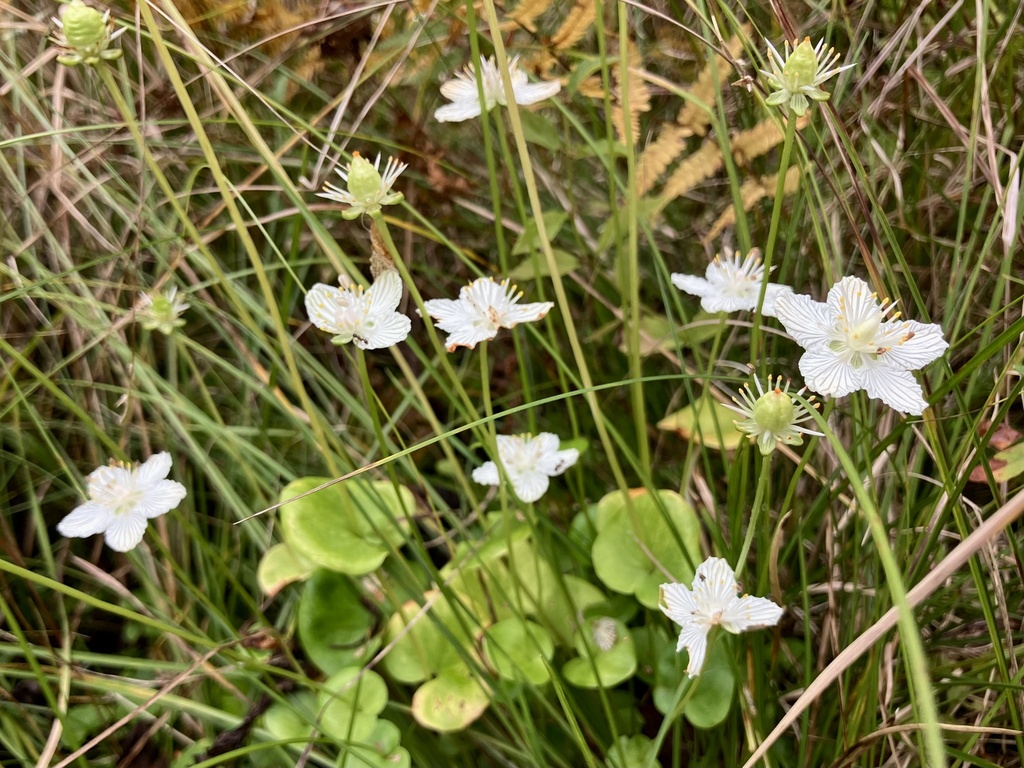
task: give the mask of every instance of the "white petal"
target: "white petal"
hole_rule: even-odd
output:
[[[709,313],[722,312],[734,312],[744,310],[753,310],[756,304],[756,298],[752,300],[746,297],[720,295],[718,296],[706,296],[701,299],[701,306],[704,311]]]
[[[684,648],[688,651],[689,660],[686,672],[689,677],[696,677],[702,670],[707,650],[707,629],[695,625],[688,625],[681,630],[677,646],[677,653]]]
[[[726,560],[722,558],[710,557],[697,567],[693,584],[694,599],[701,613],[709,616],[727,608],[736,597],[738,590],[738,585],[732,568]]]
[[[443,106],[437,109],[434,114],[434,118],[439,122],[461,122],[479,116],[481,113],[480,103],[475,92],[472,99],[462,99]]]
[[[458,330],[468,325],[472,325],[479,320],[480,316],[471,303],[463,300],[437,299],[432,299],[424,302],[424,306],[428,314],[440,329],[449,332]]]
[[[87,501],[75,509],[58,523],[57,529],[60,534],[66,537],[88,537],[105,531],[113,517],[106,507],[93,501]]]
[[[550,98],[559,92],[561,88],[561,84],[557,81],[544,81],[546,82],[528,83],[522,85],[514,84],[514,93],[517,104],[522,105],[531,105],[543,100]]]
[[[694,614],[697,610],[697,605],[693,594],[686,586],[676,583],[660,584],[660,593],[659,608],[675,623],[685,627],[692,623]]]
[[[354,344],[361,349],[368,350],[387,348],[405,340],[411,331],[411,320],[406,316],[397,312],[392,312],[376,320],[370,328],[363,324],[360,328],[358,334],[354,339]]]
[[[828,342],[829,334],[835,323],[835,312],[826,304],[814,301],[809,296],[793,293],[777,295],[774,304],[774,312],[787,331],[800,345],[809,350]]]
[[[671,281],[675,287],[689,294],[701,297],[708,296],[714,294],[715,290],[712,286],[705,278],[693,275],[687,275],[674,272],[671,276]]]
[[[920,386],[909,371],[896,370],[879,364],[865,371],[864,378],[866,391],[870,397],[880,399],[887,405],[899,412],[920,416],[928,405],[923,398],[923,392]]]
[[[119,552],[127,552],[133,549],[141,542],[147,526],[147,521],[144,516],[133,514],[123,514],[115,517],[106,529],[105,540],[108,546]]]
[[[537,502],[549,488],[549,479],[547,475],[535,470],[529,470],[509,476],[518,499],[528,503]]]
[[[768,317],[776,317],[776,301],[779,296],[793,294],[793,290],[790,286],[777,284],[769,284],[766,293],[762,309],[762,315]]]
[[[908,370],[917,370],[941,356],[949,346],[943,337],[941,326],[934,324],[925,324],[914,321],[905,322],[905,336],[912,334],[910,338],[886,351],[880,358],[886,366]]]
[[[753,597],[748,595],[734,601],[727,611],[722,614],[721,621],[723,628],[734,634],[754,629],[776,625],[783,612],[782,608],[769,599],[760,597]]]
[[[137,488],[144,489],[151,485],[155,485],[167,477],[172,467],[172,458],[168,452],[162,452],[152,456],[135,469],[135,482]]]
[[[186,489],[181,483],[170,480],[162,480],[146,492],[132,512],[151,519],[162,515],[176,508],[187,495]]]
[[[477,84],[475,80],[475,76],[471,73],[468,77],[460,74],[455,76],[440,85],[440,93],[451,102],[476,100],[478,96]]]
[[[877,306],[878,302],[870,285],[861,278],[851,275],[843,278],[830,289],[826,302],[838,312],[843,310],[843,303],[848,310],[851,304],[858,304],[865,301],[873,302]]]
[[[368,312],[372,315],[382,315],[396,311],[402,298],[403,283],[398,271],[390,269],[380,274],[368,291],[369,299]]]
[[[503,314],[501,318],[501,323],[503,327],[510,329],[521,323],[540,321],[555,305],[551,302],[540,302],[521,305],[516,305]]]
[[[542,456],[537,464],[537,469],[549,476],[554,476],[563,474],[567,469],[573,466],[577,463],[579,456],[579,451],[576,449],[569,449]]]
[[[862,373],[852,367],[827,350],[808,351],[799,360],[799,368],[809,390],[824,396],[841,397],[863,388]]]
[[[472,477],[474,481],[480,484],[493,486],[499,484],[500,478],[496,464],[492,461],[489,461],[472,471]]]
[[[311,322],[319,329],[332,334],[339,334],[344,331],[336,321],[336,311],[337,303],[342,299],[342,291],[330,285],[319,283],[312,287],[306,295],[305,300],[306,310]]]
[[[465,326],[455,330],[449,334],[446,340],[446,349],[449,353],[454,352],[457,347],[465,347],[469,349],[474,349],[477,344],[483,341],[488,341],[494,338],[497,334],[497,329],[491,329],[484,327]]]

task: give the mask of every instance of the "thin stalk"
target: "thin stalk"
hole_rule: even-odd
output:
[[[744,541],[735,565],[735,573],[738,581],[745,567],[747,558],[763,507],[767,506],[765,499],[767,490],[772,453],[762,457],[761,470],[759,475],[750,519]]]

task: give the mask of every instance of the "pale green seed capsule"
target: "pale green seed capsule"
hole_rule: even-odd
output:
[[[348,192],[355,200],[367,205],[376,204],[382,192],[382,178],[378,170],[357,152],[353,152],[353,157],[348,169]]]
[[[64,35],[68,48],[74,49],[84,54],[96,52],[104,46],[108,38],[107,21],[104,15],[95,9],[88,6],[81,0],[74,0],[64,8],[61,18]]]
[[[818,73],[818,58],[808,36],[804,41],[797,45],[786,61],[783,69],[783,73],[788,89],[792,91],[802,86],[812,85]]]
[[[764,430],[779,434],[792,425],[795,415],[795,408],[790,396],[777,388],[768,391],[758,398],[753,408],[753,419]]]

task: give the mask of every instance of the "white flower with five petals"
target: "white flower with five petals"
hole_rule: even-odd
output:
[[[701,307],[707,312],[730,312],[756,309],[765,277],[765,272],[760,256],[760,250],[754,248],[742,260],[737,253],[727,252],[725,258],[718,254],[708,266],[704,277],[674,273],[670,275],[673,285],[684,292],[701,297]],[[765,316],[774,316],[776,299],[780,295],[793,292],[788,285],[768,284],[761,313]]]
[[[560,450],[560,440],[555,434],[545,432],[533,437],[529,435],[497,436],[497,446],[500,461],[517,497],[524,502],[531,503],[540,499],[549,487],[549,478],[563,473],[577,462],[579,454],[577,449]],[[489,461],[473,471],[472,476],[475,482],[486,485],[497,485],[501,482],[498,467],[494,461]]]
[[[369,350],[389,347],[404,340],[411,330],[411,322],[408,317],[396,311],[402,296],[403,283],[396,270],[387,270],[379,276],[370,288],[351,283],[345,275],[340,278],[341,289],[318,283],[311,288],[305,299],[306,309],[312,323],[322,330],[334,334],[333,343],[341,345],[351,341],[360,349]]]
[[[149,520],[175,509],[186,495],[186,488],[180,483],[166,479],[172,465],[170,453],[162,452],[151,457],[144,463],[136,466],[117,464],[98,468],[87,477],[89,499],[66,516],[57,526],[58,532],[67,537],[86,537],[104,532],[107,545],[118,552],[128,552],[141,542]]]
[[[706,656],[708,635],[714,626],[719,626],[733,634],[776,625],[784,609],[765,597],[739,596],[739,588],[732,569],[725,559],[712,557],[697,567],[692,589],[676,583],[660,585],[659,608],[681,628],[676,651],[680,652],[685,648],[690,656],[686,673],[693,678],[700,673]]]
[[[467,65],[462,72],[457,72],[454,77],[441,85],[441,94],[452,102],[441,107],[435,111],[434,118],[441,122],[459,122],[479,116],[483,112],[488,112],[496,105],[507,105],[508,101],[500,74],[493,56],[488,59],[481,56],[480,67],[484,105],[481,106],[476,74],[472,65]],[[509,74],[515,102],[519,105],[531,105],[551,97],[558,93],[561,87],[559,81],[548,81],[536,83],[528,82],[527,75],[518,66],[518,55],[509,61]]]
[[[479,342],[493,339],[500,328],[511,329],[520,323],[537,321],[543,318],[553,306],[553,302],[542,302],[519,305],[518,301],[524,295],[507,279],[497,284],[492,277],[478,279],[461,288],[458,300],[434,299],[423,302],[427,312],[435,321],[438,327],[449,334],[446,345],[447,351],[451,352],[461,345],[473,349]]]
[[[868,395],[903,413],[920,415],[927,406],[920,386],[909,371],[921,368],[941,356],[948,346],[940,325],[898,320],[899,312],[893,312],[895,302],[881,302],[865,281],[849,275],[832,287],[825,303],[816,302],[808,296],[796,294],[778,298],[775,313],[790,335],[806,350],[799,362],[799,367],[808,388],[822,395],[841,397],[863,388]]]

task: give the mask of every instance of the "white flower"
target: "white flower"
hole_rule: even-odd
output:
[[[493,57],[486,59],[481,55],[480,67],[483,83],[482,88],[485,102],[482,110],[475,71],[472,65],[467,65],[462,72],[455,73],[454,77],[441,85],[441,93],[452,102],[437,109],[433,116],[440,122],[468,120],[489,111],[496,105],[506,106],[508,102],[501,78]],[[509,61],[509,74],[515,102],[520,105],[530,105],[551,97],[558,93],[561,87],[559,81],[548,81],[536,83],[529,83],[525,72],[519,69],[517,56]]]
[[[661,584],[659,606],[666,615],[682,628],[677,645],[677,653],[686,648],[690,656],[686,672],[691,677],[697,676],[702,669],[707,649],[707,637],[713,626],[720,626],[732,634],[776,625],[784,610],[767,598],[739,596],[739,588],[732,569],[725,559],[712,557],[697,567],[692,590],[677,583]]]
[[[166,479],[172,465],[170,453],[163,452],[150,457],[145,463],[136,466],[115,464],[98,468],[87,477],[89,500],[76,508],[58,524],[57,529],[64,537],[86,537],[104,532],[107,545],[118,552],[128,552],[141,542],[147,526],[147,521],[175,509],[186,495],[186,488],[178,482]]]
[[[809,37],[800,43],[794,42],[792,54],[787,40],[784,58],[768,40],[768,56],[771,72],[761,71],[775,91],[767,100],[768,105],[787,105],[796,117],[803,115],[809,107],[808,99],[826,102],[831,94],[819,88],[825,81],[856,64],[852,63],[838,68],[834,66],[841,57],[832,47],[826,51],[824,38],[813,48]]]
[[[337,174],[347,183],[347,190],[326,182],[323,190],[318,196],[351,206],[342,213],[343,218],[351,220],[365,214],[374,214],[380,211],[383,205],[397,204],[404,199],[404,194],[390,190],[399,175],[407,168],[407,164],[398,162],[395,158],[389,157],[382,177],[379,171],[381,157],[379,153],[372,165],[357,152],[353,152],[351,164],[336,169]]]
[[[499,458],[518,498],[527,503],[535,502],[542,497],[549,487],[549,477],[560,475],[577,462],[579,454],[577,449],[559,450],[560,440],[555,434],[545,432],[533,437],[529,435],[496,436]],[[489,461],[473,471],[472,476],[475,482],[486,485],[498,485],[500,481],[499,471],[494,461]]]
[[[543,318],[553,306],[553,302],[544,302],[516,305],[523,294],[507,279],[498,284],[490,277],[478,279],[461,288],[458,300],[436,299],[423,302],[428,314],[435,320],[438,327],[449,334],[446,347],[449,352],[460,346],[474,348],[478,342],[493,339],[500,328],[511,329],[520,323],[537,321]]]
[[[790,380],[782,387],[782,377],[778,376],[774,385],[769,374],[767,393],[757,377],[753,379],[759,394],[755,399],[747,383],[739,390],[743,402],[734,397],[735,406],[724,404],[746,418],[734,421],[737,429],[749,435],[751,440],[757,442],[762,455],[768,455],[775,450],[777,444],[798,445],[802,443],[802,434],[819,435],[823,434],[799,425],[813,418],[805,406],[789,394]],[[796,394],[803,394],[803,388]]]
[[[351,283],[345,275],[340,278],[341,289],[318,283],[311,288],[305,299],[306,309],[312,323],[322,330],[334,334],[333,343],[341,345],[352,341],[359,349],[370,350],[388,347],[404,340],[411,330],[411,322],[408,317],[396,311],[402,297],[403,283],[396,270],[382,272],[370,288]]]
[[[948,347],[939,325],[897,320],[899,312],[892,313],[895,302],[881,302],[863,279],[848,276],[832,287],[825,303],[819,303],[804,295],[790,295],[778,298],[775,313],[788,332],[806,351],[800,360],[799,367],[808,388],[822,395],[840,397],[862,389],[899,412],[920,415],[927,406],[921,388],[909,371],[920,368],[939,357]]]
[[[177,287],[173,286],[164,293],[151,295],[144,293],[139,297],[142,307],[137,314],[139,321],[146,330],[152,331],[156,330],[167,335],[172,334],[176,328],[183,326],[186,321],[179,316],[189,308],[189,304],[177,298]]]
[[[701,297],[701,308],[708,312],[728,312],[756,309],[765,275],[759,249],[754,248],[742,260],[736,252],[727,252],[725,259],[717,255],[708,267],[704,277],[675,273],[671,275],[672,284],[687,293]],[[772,317],[775,313],[775,301],[778,296],[793,291],[788,285],[768,284],[761,315]]]

